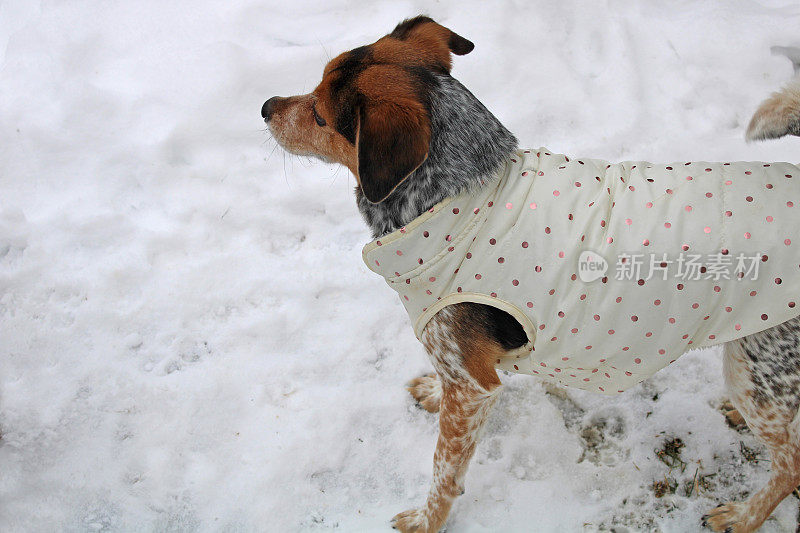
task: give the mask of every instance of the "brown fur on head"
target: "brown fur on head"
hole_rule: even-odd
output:
[[[451,68],[451,53],[463,55],[475,48],[471,42],[423,15],[401,22],[392,32],[370,45],[360,47],[337,56],[326,65],[321,83],[310,93],[286,98],[274,97],[265,103],[262,112],[274,137],[287,151],[301,155],[312,155],[347,166],[355,176],[366,198],[374,204],[382,201],[427,158],[431,135],[430,117],[424,76],[420,74],[426,70],[449,73]]]

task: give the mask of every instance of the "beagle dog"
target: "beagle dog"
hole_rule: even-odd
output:
[[[771,455],[771,476],[767,484],[745,501],[725,504],[710,511],[701,521],[715,531],[747,532],[757,529],[780,502],[800,484],[800,308],[796,308],[798,265],[790,256],[793,232],[800,224],[787,224],[800,198],[800,168],[788,164],[764,163],[654,165],[644,162],[613,164],[517,149],[517,139],[451,74],[452,56],[470,53],[473,43],[427,17],[419,16],[401,22],[392,32],[373,43],[338,55],[325,66],[320,84],[309,94],[268,98],[261,112],[271,134],[286,151],[345,165],[357,179],[356,203],[375,240],[364,249],[364,258],[400,295],[415,322],[415,330],[437,373],[414,379],[407,388],[425,410],[439,413],[439,433],[429,494],[423,506],[397,514],[391,522],[399,531],[434,532],[443,527],[455,498],[464,493],[464,477],[484,425],[502,386],[496,368],[531,373],[552,381],[615,393],[647,377],[627,368],[646,356],[666,364],[684,350],[703,345],[723,343],[725,379],[732,402]],[[680,229],[667,219],[681,212],[686,237],[675,237],[658,252],[699,250],[722,257],[757,243],[764,288],[748,288],[747,296],[770,290],[768,300],[756,305],[740,304],[754,316],[740,323],[731,304],[721,300],[736,284],[691,281],[702,296],[685,297],[683,284],[643,278],[610,282],[610,273],[598,280],[576,280],[577,263],[566,261],[588,241],[599,247],[630,238],[617,249],[651,250],[665,228]],[[796,83],[762,103],[747,131],[749,140],[800,134],[800,84]],[[515,267],[526,274],[497,281],[483,279],[470,262],[476,253],[495,271]],[[584,300],[593,298],[612,309],[607,315],[579,310]],[[621,214],[621,206],[636,204],[659,215],[637,217]],[[660,338],[674,324],[682,334],[668,340],[676,348],[659,349]],[[680,198],[688,191],[700,192],[696,219],[688,216],[693,206]],[[637,286],[655,286],[664,296],[636,298]],[[593,351],[588,363],[568,361],[575,353]],[[555,244],[544,240],[557,223],[562,236]],[[621,385],[609,391],[602,384],[617,375]],[[612,289],[626,284],[631,297],[616,296]],[[638,317],[656,316],[657,329]],[[640,233],[661,224],[659,236]],[[724,225],[735,209],[737,226]],[[745,197],[731,209],[729,197]],[[514,199],[505,199],[505,188],[514,189]],[[500,249],[514,249],[513,262]],[[568,240],[571,246],[565,253],[557,247]],[[634,306],[648,307],[640,314],[629,311]],[[683,311],[669,314],[675,301]],[[546,300],[556,294],[558,305]]]

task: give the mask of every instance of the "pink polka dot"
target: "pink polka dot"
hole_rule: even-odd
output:
[[[615,330],[613,329],[609,329],[608,332],[609,335],[613,335],[615,332]]]
[[[751,202],[753,201],[753,197],[752,196],[748,196],[745,198],[747,202]]]
[[[653,207],[653,203],[651,202],[647,202],[646,204],[646,208],[651,208]]]
[[[725,183],[725,185],[731,185],[732,183],[732,181],[730,180],[726,180]]]
[[[725,211],[725,216],[728,217],[732,217],[732,211],[728,210]]]
[[[688,251],[689,249],[689,245],[687,244],[683,244],[682,246],[682,250],[684,251]]]
[[[711,232],[711,228],[707,226],[704,228],[704,232],[707,234]]]
[[[669,222],[665,222],[664,225],[665,228],[671,228],[671,223]]]
[[[564,258],[565,255],[563,251],[561,251],[558,253],[558,257],[560,258]]]
[[[396,255],[401,256],[403,255],[403,252],[401,250],[397,250],[396,253]]]
[[[504,257],[499,257],[498,259],[498,263],[503,264],[505,260]]]
[[[475,274],[475,278],[476,280],[480,280],[482,278],[481,274]]]
[[[655,301],[654,299],[654,305],[658,306],[659,305],[661,304],[661,300],[660,299],[656,299]]]
[[[650,242],[649,239],[644,239],[643,241],[643,245],[645,246],[649,246]]]
[[[514,286],[518,286],[519,284],[519,280],[515,279],[512,280],[512,285]]]
[[[767,222],[773,222],[773,220],[774,220],[772,216],[767,216],[766,219]]]
[[[506,208],[508,209],[512,209],[513,205],[511,202],[509,202],[506,204]]]
[[[735,326],[735,330],[737,331],[741,330],[742,325],[737,323]]]
[[[429,276],[429,282],[433,283],[434,282],[436,281],[436,277],[431,276],[430,278]]]
[[[632,224],[632,220],[629,218],[628,217],[625,221],[625,222],[627,225],[631,225]]]
[[[528,248],[528,244],[529,245],[527,241],[523,241],[521,244],[522,248]]]
[[[557,190],[554,190],[553,193],[554,196],[558,197],[560,194],[561,193]]]
[[[785,239],[784,242],[785,245],[787,246],[791,245],[791,240],[789,239]]]
[[[675,324],[676,320],[674,317],[670,317],[668,320],[670,324]]]
[[[685,211],[690,212],[692,211],[692,207],[691,205],[687,205],[686,207],[685,205]]]
[[[638,321],[638,316],[634,315],[632,315],[631,318],[632,321],[634,322]]]
[[[600,319],[600,315],[596,314],[593,317],[593,318],[595,321],[599,321]]]
[[[458,214],[459,212],[459,208],[453,208],[452,210],[453,214]]]
[[[744,238],[746,239],[750,239],[751,237],[751,233],[749,232],[745,232],[744,234]]]
[[[607,243],[609,243],[609,244],[613,242],[613,238],[611,237],[607,237]]]
[[[635,358],[634,361],[637,364],[641,364],[642,360],[639,358]]]
[[[761,317],[762,320],[766,321],[768,319],[768,315],[766,314],[762,314]]]
[[[526,304],[528,308],[533,308],[533,303],[529,301]]]
[[[423,234],[424,237],[427,238],[429,237],[429,233],[428,231],[424,231]]]

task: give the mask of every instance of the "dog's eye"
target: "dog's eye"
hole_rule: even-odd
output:
[[[316,108],[312,105],[312,110],[314,117],[315,120],[318,125],[318,126],[322,127],[326,125],[326,123],[325,119],[320,116],[317,112]]]

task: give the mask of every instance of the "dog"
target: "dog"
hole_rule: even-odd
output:
[[[456,256],[455,269],[442,271],[472,281],[478,275],[458,269],[476,242],[491,261],[506,264],[505,258],[486,247],[517,245],[505,232],[486,245],[482,228],[519,228],[507,219],[482,218],[487,210],[516,212],[517,204],[493,205],[500,188],[582,167],[600,168],[604,162],[571,159],[542,150],[518,151],[517,140],[451,73],[453,55],[467,55],[474,47],[472,42],[423,15],[402,21],[392,32],[373,43],[338,55],[325,66],[320,84],[310,94],[269,98],[260,110],[271,134],[286,151],[345,165],[357,179],[356,203],[375,240],[363,252],[368,265],[381,273],[402,296],[415,326],[436,373],[414,379],[408,390],[425,410],[439,413],[439,435],[434,456],[433,480],[424,506],[397,514],[391,524],[400,531],[434,532],[443,527],[455,498],[464,493],[464,478],[482,429],[502,387],[496,368],[518,371],[522,361],[530,373],[567,384],[597,390],[616,371],[622,384],[613,394],[645,378],[624,375],[633,355],[623,348],[615,361],[598,360],[598,369],[583,367],[571,382],[563,368],[539,365],[540,344],[552,340],[536,313],[537,303],[564,286],[578,287],[565,266],[551,268],[554,287],[528,303],[523,289],[519,306],[482,286],[476,287],[480,297],[468,297],[450,281],[441,300],[431,270]],[[794,307],[792,281],[774,277],[784,293],[772,291],[776,311],[759,312],[748,327],[722,317],[712,333],[693,345],[708,316],[687,317],[695,335],[683,339],[682,349],[723,342],[724,375],[732,403],[770,453],[772,473],[767,485],[745,501],[721,505],[702,517],[702,523],[716,531],[753,532],[800,482],[800,309]],[[800,135],[800,83],[796,82],[762,103],[747,129],[748,140]],[[572,187],[608,189],[607,209],[617,206],[617,199],[636,198],[631,188],[653,187],[663,176],[651,177],[655,165],[643,162],[608,168],[594,185],[567,176]],[[581,340],[583,331],[602,319],[582,315],[558,349],[571,353],[593,348]],[[752,184],[781,188],[781,201],[792,195],[794,165],[783,164],[780,177],[766,173]],[[536,203],[542,192],[526,184],[524,209],[540,209],[536,225],[560,215],[548,211],[554,201]],[[729,168],[707,166],[696,169],[705,184],[714,184],[724,197]],[[437,245],[419,256],[392,246],[397,243],[422,242],[435,236],[424,224],[436,220]],[[770,250],[789,249],[791,239],[772,229],[761,232]],[[683,251],[722,228],[709,222]],[[614,239],[604,221],[598,231],[608,245]],[[520,247],[535,258],[538,245],[523,241]],[[526,167],[540,172],[549,163],[545,176],[523,176]],[[755,223],[743,203],[742,224]],[[620,312],[637,302],[619,298]],[[508,285],[517,288],[526,281],[513,277]],[[591,287],[608,287],[606,276]],[[444,218],[466,210],[467,218]],[[528,231],[550,230],[525,224]],[[391,272],[400,261],[405,272]],[[449,223],[458,233],[445,233]],[[569,214],[570,222],[584,211]],[[760,254],[762,268],[770,263]],[[748,230],[738,242],[751,238]],[[670,188],[658,198],[672,195]]]

